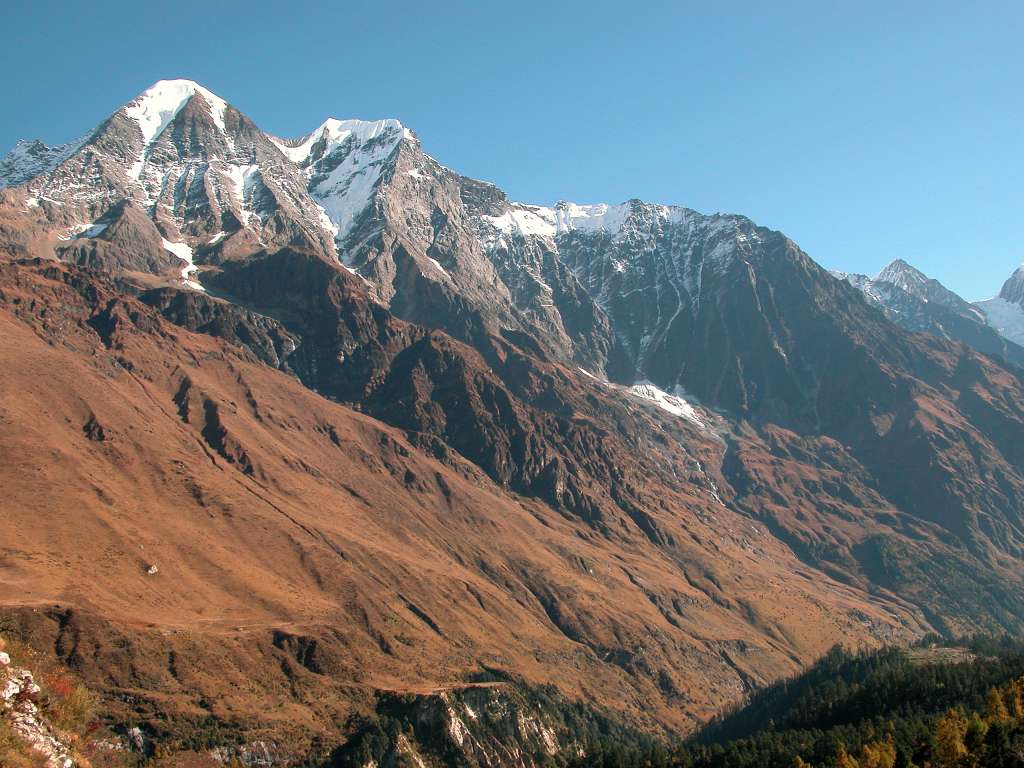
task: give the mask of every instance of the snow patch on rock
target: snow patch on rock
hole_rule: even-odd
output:
[[[437,260],[431,257],[428,257],[430,263],[441,273],[446,277],[450,277],[449,273],[445,269]]]
[[[185,286],[194,290],[205,291],[201,284],[194,278],[198,272],[198,268],[194,263],[194,257],[192,248],[186,243],[173,243],[162,237],[162,244],[164,248],[184,262],[180,275]]]
[[[76,236],[80,238],[91,238],[96,237],[102,233],[107,228],[107,224],[103,223],[93,223],[85,228],[82,232]]]
[[[630,393],[636,397],[653,403],[664,411],[686,419],[700,426],[704,426],[695,408],[682,397],[682,391],[678,386],[674,395],[661,390],[648,380],[642,380],[633,384],[629,389]]]

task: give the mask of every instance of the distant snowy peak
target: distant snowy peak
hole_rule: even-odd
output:
[[[832,272],[833,276],[846,281],[860,291],[868,302],[876,306],[892,321],[910,331],[931,333],[936,336],[962,342],[986,354],[998,354],[1019,365],[1024,364],[1024,350],[1019,347],[1024,340],[1024,308],[999,298],[971,304],[901,260],[895,260],[874,278],[856,274]]]
[[[935,305],[976,322],[984,323],[985,319],[978,309],[941,284],[901,259],[895,259],[872,278],[861,274],[832,271],[832,275],[849,283],[860,290],[869,301],[883,306],[889,311],[906,317],[926,311],[927,305]],[[914,331],[924,329],[915,327]]]
[[[901,259],[896,259],[889,264],[874,278],[874,282],[884,282],[894,285],[921,300],[928,303],[936,303],[954,310],[961,314],[974,317],[979,320],[983,319],[968,302],[936,280],[931,278]]]
[[[911,290],[926,285],[929,279],[926,275],[915,268],[902,259],[897,258],[884,267],[873,279],[877,281],[882,281],[892,283],[906,290]]]
[[[881,305],[892,311],[900,311],[895,307],[896,299],[907,292],[890,282],[881,279],[881,273],[875,279],[863,274],[837,271],[830,271],[831,276],[844,281],[861,291],[867,300],[871,303]]]
[[[215,123],[222,132],[226,132],[225,121],[227,102],[207,89],[190,80],[160,80],[123,108],[124,113],[137,123],[142,134],[144,145],[148,145],[155,141],[191,99],[198,94],[206,104]]]
[[[1020,265],[1004,284],[998,296],[1006,301],[1022,305],[1024,305],[1024,265]]]
[[[987,300],[976,302],[975,306],[983,312],[989,324],[1005,337],[1019,345],[1024,346],[1024,265],[1021,265],[1004,284],[998,296]]]
[[[89,137],[87,135],[70,142],[52,147],[39,140],[21,140],[15,146],[0,162],[0,188],[20,185],[42,174],[50,172],[80,149]]]

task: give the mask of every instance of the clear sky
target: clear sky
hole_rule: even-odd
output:
[[[216,0],[163,2],[6,0],[1,6],[3,94],[0,153],[22,136],[60,143],[86,131],[158,78],[193,78],[222,96],[270,132],[291,137],[311,131],[326,117],[397,117],[419,135],[427,152],[461,173],[495,182],[517,200],[546,204],[559,200],[618,202],[634,197],[710,211],[739,212],[789,235],[828,268],[872,273],[901,256],[971,300],[991,296],[1024,257],[1024,1],[1005,2],[636,2],[413,2]]]

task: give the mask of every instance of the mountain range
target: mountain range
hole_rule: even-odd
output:
[[[244,739],[290,745],[287,760],[345,740],[346,728],[395,694],[420,700],[451,748],[470,762],[524,764],[524,743],[551,755],[579,748],[528,713],[482,754],[466,691],[501,709],[504,686],[545,687],[627,727],[650,733],[684,733],[751,691],[805,666],[838,641],[873,646],[911,641],[929,632],[1018,631],[1024,623],[1024,267],[989,301],[970,304],[898,259],[875,277],[830,274],[785,236],[741,217],[650,203],[528,205],[439,164],[400,121],[327,120],[306,136],[288,140],[267,134],[229,103],[189,80],[159,81],[83,137],[58,147],[23,141],[0,163],[0,440],[4,461],[0,605],[21,636],[54,652],[107,697],[110,721],[144,723],[151,737],[192,749],[209,747],[212,723]],[[429,753],[428,746],[391,735],[392,756]]]

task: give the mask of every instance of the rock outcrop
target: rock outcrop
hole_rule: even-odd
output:
[[[10,656],[3,651],[4,643],[0,638],[0,719],[4,720],[28,748],[42,756],[49,768],[74,768],[78,764],[73,755],[73,749],[62,740],[41,712],[38,702],[41,691],[30,670],[12,665]]]

